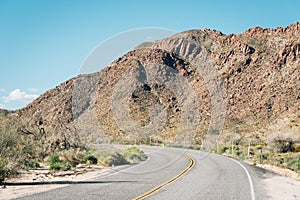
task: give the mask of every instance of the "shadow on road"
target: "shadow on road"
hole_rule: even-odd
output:
[[[41,182],[23,182],[15,183],[5,182],[5,185],[8,186],[16,186],[33,185],[43,185],[60,184],[97,184],[114,183],[133,183],[138,181],[43,181]]]

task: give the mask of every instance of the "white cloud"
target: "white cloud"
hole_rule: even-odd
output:
[[[5,92],[7,90],[4,88],[0,88],[0,92]]]
[[[4,104],[0,104],[0,109],[5,109],[5,105]]]
[[[16,89],[11,92],[10,92],[8,96],[4,97],[2,97],[4,103],[8,103],[14,101],[29,102],[38,97],[38,95],[34,94],[29,94],[25,92],[20,90],[21,89]]]
[[[40,89],[34,88],[29,88],[28,91],[33,93],[37,93],[39,90]]]

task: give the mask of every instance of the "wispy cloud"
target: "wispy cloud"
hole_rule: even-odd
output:
[[[5,109],[5,105],[4,104],[0,104],[0,109]]]
[[[36,94],[30,94],[20,90],[21,89],[16,89],[11,92],[10,92],[8,96],[6,96],[2,97],[4,103],[9,103],[13,101],[14,101],[27,102],[25,103],[29,102],[38,97],[38,95]]]
[[[4,88],[0,88],[0,92],[5,92],[7,90]]]

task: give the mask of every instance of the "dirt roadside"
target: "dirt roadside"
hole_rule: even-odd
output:
[[[20,177],[7,180],[8,185],[5,188],[1,187],[0,190],[0,200],[4,200],[13,199],[33,194],[50,190],[62,187],[65,187],[71,184],[78,183],[82,181],[90,180],[99,176],[104,176],[107,174],[113,173],[118,167],[90,167],[92,168],[80,169],[82,170],[62,172],[51,173],[47,170],[31,170],[33,171],[23,173]]]

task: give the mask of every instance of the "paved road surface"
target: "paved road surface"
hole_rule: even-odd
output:
[[[148,160],[137,165],[118,167],[111,171],[111,175],[100,176],[91,180],[74,184],[61,188],[25,197],[19,199],[28,200],[51,200],[70,199],[74,200],[93,199],[97,200],[128,199],[132,199],[148,191],[178,175],[190,165],[190,160],[183,156],[185,154],[193,158],[196,163],[189,172],[174,182],[166,186],[146,199],[211,199],[215,200],[222,199],[240,199],[242,200],[265,199],[263,188],[260,184],[260,177],[261,173],[257,169],[222,156],[196,151],[172,148],[150,147],[141,147],[149,156]]]

